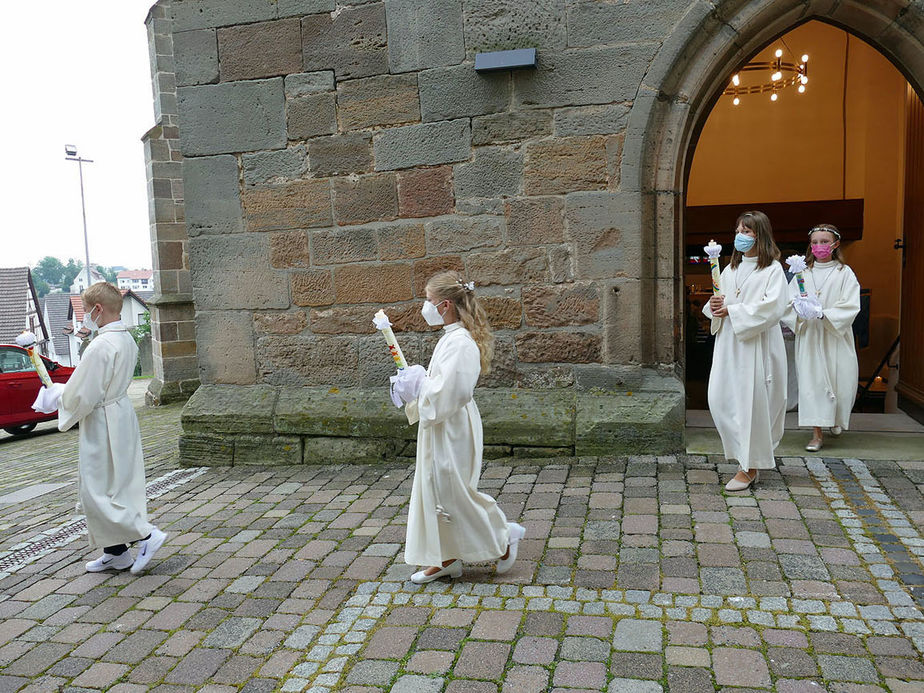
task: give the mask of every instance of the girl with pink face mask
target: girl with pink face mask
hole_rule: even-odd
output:
[[[852,324],[860,309],[860,286],[854,273],[843,261],[840,246],[840,232],[830,224],[820,224],[811,229],[805,260],[808,268],[803,274],[805,286],[813,305],[807,309],[801,304],[794,304],[784,320],[795,333],[795,351],[799,398],[799,426],[813,428],[813,435],[805,449],[815,453],[823,447],[823,429],[828,428],[835,437],[847,429],[857,390],[858,365],[852,329]],[[789,286],[793,298],[800,293],[794,277]]]

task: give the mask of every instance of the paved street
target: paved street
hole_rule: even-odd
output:
[[[146,452],[152,519],[171,536],[146,575],[84,573],[83,562],[93,557],[74,511],[77,431],[0,439],[0,691],[107,690],[117,692],[158,690],[446,693],[624,692],[751,690],[844,692],[924,690],[924,497],[924,463],[788,458],[752,494],[724,495],[721,484],[730,469],[720,460],[706,457],[495,461],[485,465],[482,488],[498,497],[507,515],[528,527],[517,567],[501,578],[488,566],[467,566],[462,580],[414,587],[401,558],[412,470],[409,466],[243,467],[175,471],[180,406],[139,410]],[[29,498],[39,484],[62,484],[51,492]]]

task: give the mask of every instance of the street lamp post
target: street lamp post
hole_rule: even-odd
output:
[[[86,288],[90,288],[91,280],[86,218],[85,207],[84,189],[82,171],[82,163],[92,163],[92,160],[82,158],[78,155],[76,146],[72,145],[65,145],[66,160],[71,161],[76,161],[78,164],[80,184],[82,215],[85,246],[85,256]]]

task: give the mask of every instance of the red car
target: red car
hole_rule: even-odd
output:
[[[25,349],[15,345],[0,345],[0,428],[13,435],[25,434],[33,430],[38,423],[57,418],[57,413],[49,414],[42,414],[31,409],[42,384]],[[66,383],[75,369],[61,365],[49,359],[42,357],[49,374],[54,382]]]

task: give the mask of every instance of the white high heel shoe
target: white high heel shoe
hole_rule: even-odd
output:
[[[517,557],[518,545],[519,541],[525,536],[525,528],[517,523],[508,523],[509,529],[509,533],[507,558],[498,559],[496,566],[496,574],[503,574],[509,571],[512,567]]]
[[[758,481],[759,475],[759,471],[755,470],[755,475],[746,482],[737,480],[734,476],[726,485],[725,488],[728,491],[742,491],[747,489],[754,485]]]
[[[425,584],[436,580],[442,577],[447,576],[451,578],[457,578],[462,576],[462,561],[457,559],[448,565],[443,567],[439,570],[431,574],[427,574],[426,569],[413,574],[410,579],[414,584]]]

